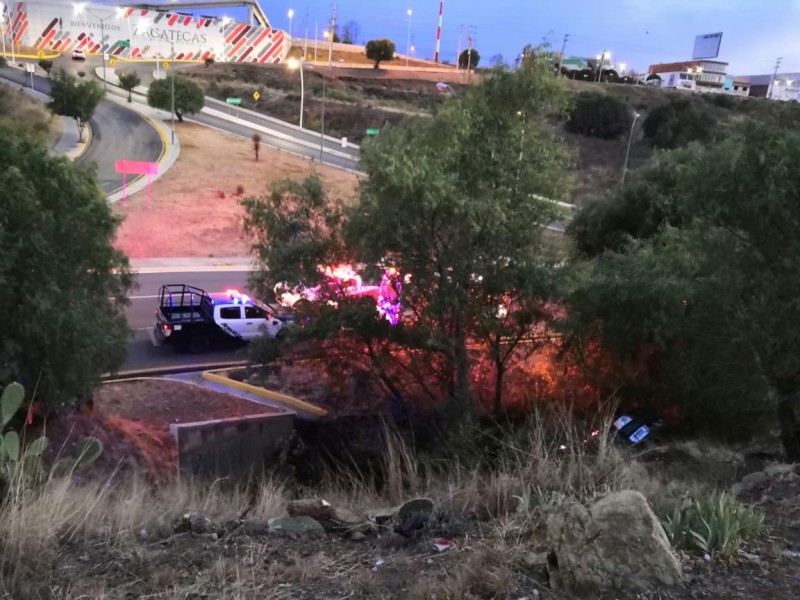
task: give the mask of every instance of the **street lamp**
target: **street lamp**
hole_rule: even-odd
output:
[[[291,58],[287,61],[287,65],[290,70],[299,69],[300,73],[301,89],[300,114],[299,123],[299,127],[303,129],[304,101],[304,87],[303,64],[303,59],[297,60],[299,59]]]
[[[6,22],[5,8],[4,4],[0,1],[0,26],[2,26],[2,49],[4,59],[6,54],[6,48],[5,39],[6,35],[5,20]],[[12,49],[13,47],[13,41],[12,43]]]
[[[290,37],[292,37],[292,22],[294,14],[294,10],[293,9],[289,9],[288,13],[289,23],[289,29]]]
[[[174,146],[175,140],[175,95],[174,86],[175,76],[174,72],[170,74],[171,92],[171,142]],[[174,43],[171,43],[171,62],[175,61],[174,60]]]
[[[409,65],[409,56],[411,49],[411,18],[413,13],[412,9],[407,9],[408,21],[408,27],[407,44],[406,63],[406,67],[410,66]]]
[[[104,17],[100,17],[92,11],[86,7],[86,2],[82,3],[73,3],[74,14],[78,15],[85,11],[100,22],[101,34],[101,41],[100,48],[102,56],[103,74],[103,79],[104,89],[108,91],[107,83],[106,54],[104,46],[105,38],[105,21],[115,16],[119,18],[121,13],[117,11],[116,15],[111,15]]]
[[[632,137],[636,122],[640,115],[638,112],[636,112],[631,126],[625,159],[621,183],[624,186],[625,179],[628,168],[628,162],[631,146],[632,141]]]
[[[602,71],[604,64],[606,58],[611,58],[611,53],[604,50],[601,55],[597,55],[597,59],[599,62],[599,67],[596,81],[599,82],[602,76]]]

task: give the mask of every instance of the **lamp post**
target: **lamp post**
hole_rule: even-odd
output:
[[[103,83],[106,93],[108,89],[107,84],[106,57],[106,54],[104,46],[105,38],[105,21],[115,15],[111,15],[104,17],[100,17],[90,10],[86,8],[85,3],[73,3],[74,14],[78,15],[85,11],[100,22],[101,36],[101,41],[100,48],[102,56],[103,76]],[[117,12],[117,17],[119,17],[119,12]]]
[[[303,59],[300,60],[292,58],[287,61],[287,66],[292,70],[299,68],[300,73],[301,91],[300,110],[299,127],[303,129],[304,101],[304,90]]]
[[[626,175],[628,168],[628,163],[632,140],[632,137],[636,122],[640,115],[638,112],[634,113],[634,118],[630,130],[626,153],[624,166],[622,176],[621,185],[625,186],[624,185]]]
[[[407,44],[406,63],[406,67],[410,66],[409,65],[409,55],[411,51],[411,18],[413,14],[412,8],[407,10],[408,20],[408,27]]]
[[[174,72],[170,74],[171,92],[171,143],[174,144],[175,142],[175,96],[174,85],[175,77]],[[175,44],[171,43],[171,62],[174,61],[174,45]]]
[[[602,76],[602,71],[606,57],[610,58],[611,57],[610,53],[604,50],[602,54],[597,56],[597,59],[600,61],[599,64],[598,72],[596,81],[599,82]]]
[[[323,85],[322,108],[321,122],[320,143],[320,163],[324,163],[323,146],[324,142],[325,120],[326,94],[326,75],[324,71],[322,72],[323,80]]]
[[[2,27],[2,49],[4,59],[6,54],[6,45],[5,40],[6,36],[6,32],[5,21],[6,23],[5,5],[0,1],[0,24]],[[12,46],[13,48],[13,41]]]
[[[289,9],[288,13],[289,23],[289,29],[290,39],[292,36],[292,22],[294,14],[294,10],[293,9]]]

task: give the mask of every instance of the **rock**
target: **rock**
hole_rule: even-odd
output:
[[[800,552],[796,551],[787,550],[782,553],[782,556],[792,559],[800,559]]]
[[[764,472],[770,477],[774,478],[781,477],[785,475],[793,474],[797,468],[797,464],[783,464],[778,463],[774,464],[771,464],[764,468]]]
[[[217,529],[216,525],[212,522],[210,518],[201,515],[186,513],[174,523],[173,527],[174,533],[190,532],[200,534],[206,534],[215,533]]]
[[[359,531],[353,531],[350,535],[350,539],[354,541],[362,541],[366,539],[366,535],[363,533]]]
[[[770,479],[770,477],[765,471],[758,471],[747,475],[732,487],[732,493],[736,496],[741,496],[761,487],[766,486]]]
[[[387,523],[396,517],[399,511],[399,507],[395,507],[391,508],[383,508],[370,510],[365,513],[368,520],[373,521],[378,525],[382,525]]]
[[[298,534],[309,534],[324,533],[324,529],[320,523],[310,517],[304,516],[288,517],[279,517],[268,519],[269,530]]]
[[[679,584],[682,578],[681,566],[658,519],[641,493],[632,491],[622,491],[605,496],[588,509],[569,499],[547,519],[548,542],[552,552],[549,558],[549,571],[552,586],[575,596],[596,597],[602,592],[628,590],[642,590]]]
[[[241,531],[247,535],[253,537],[268,535],[270,530],[269,520],[255,520],[253,521],[247,521],[241,524]]]
[[[524,566],[530,569],[535,569],[547,566],[548,562],[548,551],[541,551],[539,552],[527,552],[522,555],[521,560]]]
[[[432,500],[425,498],[418,498],[406,502],[400,506],[397,512],[397,517],[402,520],[412,513],[419,513],[429,515],[433,512],[434,504]]]
[[[318,521],[325,521],[337,524],[353,525],[359,523],[363,520],[345,509],[335,507],[323,499],[305,499],[290,502],[287,507],[287,511],[290,516],[305,516],[310,517]]]

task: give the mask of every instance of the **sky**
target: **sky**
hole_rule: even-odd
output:
[[[777,57],[783,57],[782,72],[800,71],[800,37],[796,31],[800,18],[800,0],[492,0],[445,0],[441,59],[455,61],[461,31],[461,49],[465,48],[469,35],[486,63],[501,53],[507,62],[512,62],[527,43],[539,44],[546,40],[559,51],[565,34],[570,34],[566,54],[586,57],[599,55],[603,50],[611,52],[614,63],[624,62],[630,68],[645,72],[649,64],[691,59],[695,35],[723,31],[720,60],[730,62],[729,73],[739,75],[772,73]],[[360,24],[359,43],[378,37],[388,37],[396,42],[398,52],[406,53],[409,25],[408,9],[412,10],[410,25],[417,57],[433,58],[440,0],[340,0],[336,4],[338,24],[354,20]],[[321,31],[330,20],[333,4],[332,0],[261,0],[261,4],[274,27],[289,29],[288,10],[294,9],[292,29],[295,36],[302,37],[307,27],[311,38],[317,22]]]
[[[645,73],[649,64],[691,60],[695,35],[724,32],[719,59],[731,63],[727,73],[734,75],[751,75],[772,73],[778,56],[783,58],[780,73],[800,72],[800,35],[796,32],[800,18],[800,0],[444,0],[444,16],[440,59],[454,62],[459,48],[466,49],[469,36],[481,56],[481,64],[491,64],[493,56],[502,55],[506,62],[512,63],[526,44],[549,43],[556,51],[561,49],[565,34],[569,34],[565,54],[592,58],[604,51],[610,52],[615,65],[625,63],[629,69]],[[417,57],[433,58],[440,0],[336,0],[337,24],[356,21],[360,27],[359,44],[381,36],[394,40],[399,53],[406,53],[410,30]],[[320,39],[331,18],[334,0],[259,0],[273,27],[289,30],[289,9],[294,11],[291,27],[293,36],[314,38],[315,25]],[[241,8],[198,9],[192,12],[227,16],[246,21],[246,10]],[[93,0],[107,3],[124,4],[124,0]],[[169,6],[180,7],[180,1],[173,0]],[[168,0],[153,0],[160,5]]]

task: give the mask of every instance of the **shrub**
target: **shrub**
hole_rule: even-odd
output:
[[[631,107],[622,101],[609,95],[596,92],[585,92],[578,94],[570,112],[566,127],[568,131],[590,137],[595,137],[605,139],[614,139],[619,137],[629,130],[633,119],[633,113]]]
[[[643,125],[644,137],[650,141],[655,147],[667,149],[674,149],[688,144],[693,141],[707,142],[711,140],[717,123],[713,116],[690,98],[678,98],[671,101],[654,109],[646,118]]]
[[[208,57],[210,58],[206,58],[204,62],[205,67],[207,68],[215,63],[215,62],[214,58]]]
[[[240,196],[244,194],[245,190],[244,186],[242,184],[238,184],[236,188],[236,194]]]
[[[728,559],[734,555],[742,543],[753,539],[759,535],[763,522],[763,515],[745,506],[733,497],[724,493],[713,493],[698,500],[684,497],[683,501],[664,517],[663,525],[668,537],[674,546],[707,554],[713,557]]]

